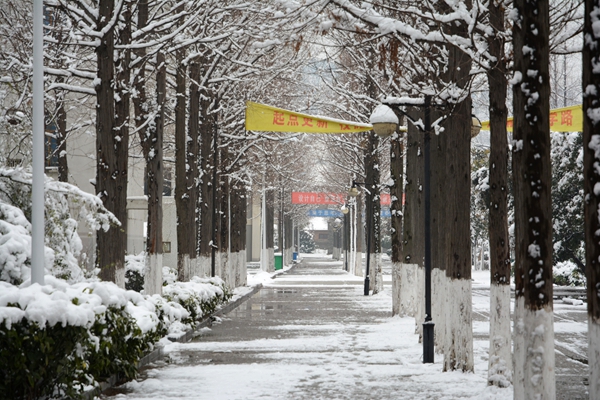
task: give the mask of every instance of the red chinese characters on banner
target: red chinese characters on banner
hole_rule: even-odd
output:
[[[343,193],[324,193],[302,192],[292,192],[292,204],[307,204],[330,205],[342,205],[346,203],[347,194]],[[380,205],[390,205],[390,194],[380,194]]]
[[[561,113],[561,124],[563,125],[572,126],[573,124],[573,118],[571,110],[566,110]]]
[[[274,112],[273,123],[275,125],[284,125],[285,121],[285,115],[282,113],[278,112]]]

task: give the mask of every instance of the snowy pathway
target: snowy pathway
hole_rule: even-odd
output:
[[[382,294],[366,297],[362,295],[362,278],[353,277],[342,271],[341,263],[323,259],[307,258],[302,263],[273,280],[269,279],[261,291],[210,329],[206,329],[193,342],[168,345],[166,359],[143,371],[139,379],[103,395],[104,399],[376,399],[512,399],[512,388],[500,389],[486,385],[487,370],[488,328],[484,315],[489,312],[489,297],[474,295],[474,311],[482,317],[474,322],[475,375],[457,372],[441,373],[442,356],[436,354],[436,363],[427,365],[421,363],[422,347],[414,333],[414,318],[391,318],[390,284]]]

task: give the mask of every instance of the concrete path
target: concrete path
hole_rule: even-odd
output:
[[[164,398],[205,399],[493,399],[512,399],[512,389],[486,387],[488,334],[484,312],[478,311],[475,316],[474,333],[475,374],[441,373],[442,356],[436,354],[436,364],[422,364],[422,348],[414,331],[414,318],[392,318],[389,279],[385,294],[363,297],[363,280],[343,272],[341,263],[325,259],[309,258],[277,277],[249,300],[220,320],[189,343],[172,345],[165,360],[143,371],[139,379],[104,394],[102,398],[133,399]],[[586,392],[580,383],[569,390],[570,394]]]

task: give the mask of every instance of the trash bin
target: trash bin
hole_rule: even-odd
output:
[[[274,259],[275,257],[274,264],[274,269],[276,270],[280,270],[283,268],[283,264],[282,255],[280,254],[275,254]]]
[[[293,252],[293,261],[297,261],[298,257],[298,253],[297,252]]]

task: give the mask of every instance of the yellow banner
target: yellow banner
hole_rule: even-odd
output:
[[[577,105],[568,107],[554,109],[550,110],[550,131],[557,132],[579,132],[583,131],[583,118],[582,105]],[[513,118],[511,117],[507,119],[507,130],[511,132],[513,131]],[[481,130],[490,130],[490,121],[483,121]]]
[[[253,131],[290,132],[319,133],[349,133],[362,132],[372,130],[372,125],[341,120],[319,116],[314,116],[295,112],[248,101],[246,103],[246,115],[245,120],[246,130]]]

